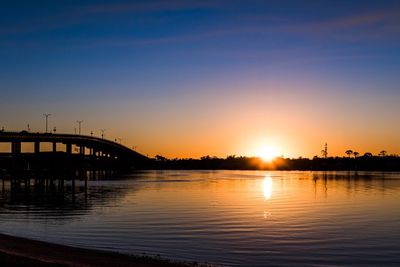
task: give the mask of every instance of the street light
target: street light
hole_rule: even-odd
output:
[[[52,115],[50,114],[48,114],[44,113],[43,116],[45,117],[46,125],[46,131],[45,131],[47,134],[48,130],[48,117]]]
[[[81,134],[81,125],[83,122],[83,120],[79,120],[75,121],[78,123],[78,132],[80,136]]]
[[[104,138],[104,132],[107,130],[105,129],[100,129],[101,133],[101,137]]]

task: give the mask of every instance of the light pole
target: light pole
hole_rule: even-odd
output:
[[[45,131],[47,134],[48,130],[48,117],[52,115],[50,114],[48,114],[44,113],[43,116],[45,117],[46,125],[46,131]]]
[[[78,120],[76,121],[78,124],[78,134],[81,135],[81,125],[83,122],[83,120]]]
[[[104,138],[104,132],[107,130],[105,129],[100,129],[101,133],[101,137]]]

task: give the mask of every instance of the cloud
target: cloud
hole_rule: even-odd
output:
[[[258,36],[269,35],[274,38],[289,37],[313,41],[341,42],[378,41],[399,38],[400,28],[400,9],[387,9],[378,11],[356,14],[328,19],[321,19],[305,23],[295,23],[289,17],[281,16],[274,16],[257,14],[253,16],[245,12],[220,14],[226,23],[217,25],[211,24],[205,24],[194,32],[184,31],[178,34],[164,32],[164,36],[141,37],[137,36],[127,37],[112,36],[112,38],[99,38],[95,37],[87,39],[81,38],[64,40],[72,46],[92,47],[99,46],[123,46],[150,45],[191,42],[200,42],[224,37],[239,38],[244,35]],[[77,25],[92,22],[91,16],[110,14],[155,12],[204,8],[224,9],[229,8],[229,2],[223,1],[182,1],[173,0],[169,1],[147,1],[88,5],[74,6],[64,10],[58,14],[51,14],[45,17],[31,19],[31,21],[0,28],[0,36],[6,36],[46,31],[52,31]],[[6,37],[2,39],[2,43],[13,40]]]
[[[183,1],[172,0],[168,1],[146,1],[136,2],[120,3],[100,4],[88,5],[82,9],[89,14],[99,13],[106,14],[126,13],[141,12],[173,11],[180,10],[194,9],[203,8],[215,8],[221,6],[222,1],[210,1],[206,0],[200,1]]]
[[[385,38],[398,37],[396,34],[400,33],[400,9],[391,9],[389,10],[385,10],[362,14],[357,14],[349,16],[341,17],[329,20],[294,25],[293,24],[277,26],[274,30],[293,34],[300,34],[306,36],[329,38],[329,37],[340,40],[349,41],[354,41],[378,39],[383,37]]]
[[[323,21],[318,21],[301,24],[291,24],[288,19],[276,17],[267,17],[265,21],[264,25],[256,24],[252,24],[247,26],[215,28],[194,33],[177,36],[171,36],[151,39],[130,41],[125,43],[132,44],[150,44],[197,41],[209,38],[215,38],[227,36],[237,36],[245,34],[259,35],[260,34],[288,34],[293,36],[306,38],[312,37],[320,39],[339,41],[372,41],[370,40],[380,41],[384,38],[399,38],[400,28],[400,9],[394,9],[390,10],[384,10],[377,12],[346,16]],[[239,19],[238,25],[241,24]]]
[[[81,24],[94,15],[118,15],[122,13],[146,13],[168,11],[175,11],[195,9],[208,8],[208,9],[221,7],[223,2],[224,1],[210,1],[206,0],[202,1],[185,1],[171,0],[169,1],[136,1],[121,3],[82,5],[66,7],[62,10],[56,13],[51,13],[46,16],[37,16],[34,14],[30,17],[24,18],[24,20],[16,20],[9,24],[4,24],[0,26],[0,36],[22,34],[39,32],[55,30]]]

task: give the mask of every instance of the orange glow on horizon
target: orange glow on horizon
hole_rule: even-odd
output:
[[[256,156],[261,158],[262,160],[266,162],[270,162],[272,161],[279,156],[279,153],[277,148],[273,146],[263,146],[257,151]]]

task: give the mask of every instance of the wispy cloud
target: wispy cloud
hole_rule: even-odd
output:
[[[293,34],[300,34],[306,36],[310,36],[327,38],[331,37],[339,40],[350,41],[354,41],[387,37],[399,37],[400,29],[400,9],[392,9],[390,10],[384,10],[361,14],[356,14],[349,16],[341,17],[333,19],[301,24],[291,24],[279,26],[274,30]]]
[[[141,13],[143,14],[152,12],[175,11],[198,9],[211,9],[220,7],[223,5],[223,1],[211,1],[207,0],[201,1],[187,1],[172,0],[168,1],[136,1],[121,3],[116,2],[108,4],[84,4],[77,6],[68,7],[57,13],[53,13],[46,16],[26,18],[22,21],[17,20],[13,23],[9,25],[0,25],[0,35],[12,35],[30,33],[55,30],[64,28],[84,23],[89,18],[96,15],[117,15],[125,13]]]
[[[291,24],[287,19],[274,17],[272,21],[268,16],[263,25],[258,24],[254,24],[246,26],[237,26],[206,29],[200,32],[190,33],[172,36],[149,38],[144,39],[140,38],[112,40],[108,41],[104,40],[96,43],[99,45],[132,45],[155,44],[176,43],[200,41],[212,38],[231,36],[240,36],[244,34],[256,35],[263,34],[284,34],[305,39],[310,38],[322,39],[330,41],[356,41],[369,41],[374,40],[379,41],[383,38],[400,38],[400,9],[394,10],[385,10],[373,13],[357,14],[350,16],[341,17],[328,20],[318,21],[300,24]]]
[[[171,0],[169,1],[145,1],[137,2],[119,3],[101,4],[89,5],[84,7],[84,11],[90,14],[96,13],[109,14],[123,13],[142,12],[172,11],[203,8],[213,8],[220,7],[223,1],[211,1],[207,0],[199,1],[185,1]]]
[[[174,43],[199,42],[225,37],[241,39],[243,35],[270,35],[274,38],[280,38],[286,36],[308,40],[343,42],[370,41],[380,41],[384,39],[400,39],[400,9],[387,9],[376,11],[356,14],[328,19],[321,19],[305,23],[295,23],[289,17],[279,16],[263,16],[259,14],[254,16],[247,14],[231,14],[224,17],[229,22],[220,25],[206,24],[200,27],[195,32],[182,31],[175,33],[166,31],[163,35],[146,36],[146,37],[132,35],[124,37],[112,36],[112,38],[103,38],[93,37],[86,39],[82,38],[69,40],[70,45],[84,47],[111,46],[161,45]],[[33,32],[54,30],[75,25],[81,23],[90,23],[91,16],[107,14],[134,13],[195,9],[200,8],[223,8],[228,3],[224,1],[174,1],[149,1],[121,3],[82,5],[65,10],[60,14],[54,14],[41,18],[37,18],[28,23],[19,24],[6,28],[0,28],[0,35],[20,34]]]

